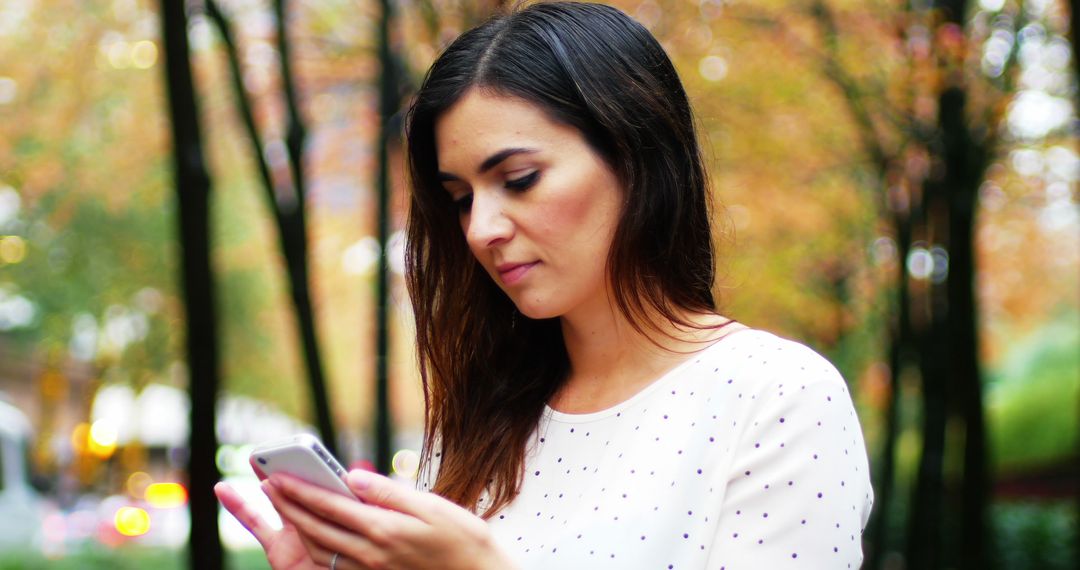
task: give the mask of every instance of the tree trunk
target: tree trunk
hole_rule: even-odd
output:
[[[947,511],[943,508],[943,472],[949,389],[947,336],[941,316],[942,295],[938,288],[930,286],[925,296],[922,309],[925,327],[918,333],[919,359],[923,405],[922,447],[908,524],[906,567],[921,570],[936,570],[942,567],[943,555],[943,517]]]
[[[993,135],[975,141],[966,108],[968,87],[965,77],[962,50],[948,45],[968,41],[964,33],[968,7],[967,0],[942,0],[934,4],[940,23],[935,33],[943,42],[937,62],[940,85],[935,136],[929,148],[938,167],[924,187],[929,212],[927,241],[945,247],[948,254],[947,274],[936,267],[942,260],[935,259],[936,282],[931,284],[930,333],[924,348],[924,400],[927,418],[914,514],[911,522],[908,567],[934,569],[943,564],[964,568],[987,568],[989,478],[986,454],[986,432],[978,354],[973,231],[977,191],[984,174],[987,151],[994,146]],[[945,431],[950,415],[959,420],[964,429],[963,470],[959,493],[941,496],[945,452]],[[923,525],[932,525],[941,535],[935,540],[948,551],[935,553],[932,545],[923,549],[922,543],[932,531]],[[931,514],[938,510],[944,505],[946,525],[940,525]],[[959,536],[952,536],[959,525]]]
[[[389,149],[391,138],[399,136],[399,129],[391,128],[400,103],[398,74],[391,44],[390,27],[393,18],[392,5],[389,0],[380,0],[381,16],[379,27],[379,57],[381,69],[380,88],[380,118],[377,190],[378,194],[377,223],[380,252],[377,276],[376,299],[376,316],[375,427],[375,468],[382,473],[389,473],[392,467],[392,421],[389,403],[389,378],[388,369],[389,347],[389,309],[388,304],[390,280],[387,252],[390,228],[389,211],[389,201],[392,185],[390,180]]]
[[[951,346],[951,373],[955,390],[955,412],[964,427],[963,472],[959,512],[961,525],[958,568],[983,570],[990,561],[987,557],[988,509],[990,483],[988,469],[982,381],[978,361],[978,310],[975,293],[974,229],[978,189],[983,179],[988,151],[995,143],[990,137],[975,141],[967,115],[967,86],[962,73],[949,69],[947,59],[942,73],[947,82],[939,98],[938,128],[941,134],[947,204],[947,240],[949,256],[946,286],[948,330]],[[941,0],[940,6],[945,22],[963,29],[967,20],[968,0]],[[964,62],[954,62],[954,66],[962,66]]]
[[[311,298],[306,217],[306,178],[304,164],[304,154],[307,130],[300,113],[291,58],[291,50],[288,32],[288,14],[286,0],[274,0],[274,6],[277,22],[278,49],[288,120],[286,139],[293,189],[295,193],[295,207],[289,208],[279,203],[273,204],[281,217],[282,249],[285,256],[295,314],[300,335],[315,416],[322,439],[330,452],[337,456],[337,442],[320,353]]]
[[[948,198],[948,236],[949,266],[946,287],[951,358],[951,373],[956,390],[956,408],[964,426],[964,468],[960,511],[962,524],[960,568],[986,569],[987,506],[989,494],[989,482],[986,453],[986,434],[981,381],[978,362],[977,307],[975,295],[974,230],[977,190],[982,179],[984,169],[983,150],[973,139],[964,118],[966,95],[960,88],[950,88],[942,94],[940,123],[945,147],[944,152]]]
[[[191,526],[189,542],[189,567],[195,570],[213,570],[223,567],[223,555],[218,526],[218,506],[211,487],[221,478],[215,463],[216,447],[216,399],[219,383],[219,369],[210,254],[209,204],[210,180],[204,164],[195,93],[190,65],[185,7],[183,0],[162,0],[163,39],[173,139],[174,164],[179,212],[182,286],[186,321],[186,352],[189,372],[190,410],[190,445],[188,463]]]
[[[897,255],[899,262],[899,272],[896,285],[894,313],[890,323],[889,346],[889,398],[885,414],[886,429],[879,462],[874,511],[868,538],[870,552],[865,567],[869,569],[881,569],[887,541],[888,514],[891,508],[896,466],[896,445],[900,429],[899,420],[899,405],[901,398],[900,376],[910,360],[912,337],[910,322],[910,298],[905,261],[910,251],[911,233],[910,212],[896,212],[892,219],[896,233]]]
[[[325,446],[332,454],[337,455],[337,439],[331,415],[315,326],[309,286],[308,250],[306,228],[306,187],[304,179],[302,150],[304,146],[305,131],[296,108],[294,83],[289,65],[283,2],[279,0],[274,4],[279,13],[278,23],[279,45],[289,118],[287,146],[289,150],[291,180],[287,183],[274,181],[263,152],[263,139],[257,126],[251,104],[244,87],[238,52],[230,21],[213,0],[206,0],[207,15],[217,27],[224,43],[237,106],[270,210],[278,232],[279,246],[285,261],[286,274],[309,385],[316,423]],[[279,186],[288,187],[282,198],[276,188]]]

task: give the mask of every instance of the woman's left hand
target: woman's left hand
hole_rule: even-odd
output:
[[[497,547],[485,521],[457,505],[435,494],[415,490],[377,474],[361,470],[353,470],[346,477],[347,484],[360,501],[348,498],[286,475],[274,475],[262,484],[278,513],[299,531],[313,561],[329,566],[333,555],[338,553],[335,570],[374,569],[507,569],[515,567]]]

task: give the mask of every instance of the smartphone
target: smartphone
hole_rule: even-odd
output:
[[[267,442],[254,448],[250,457],[251,464],[256,472],[268,476],[274,473],[286,473],[318,486],[351,498],[356,498],[344,481],[346,471],[341,465],[325,448],[319,439],[309,434],[300,434],[289,438]]]

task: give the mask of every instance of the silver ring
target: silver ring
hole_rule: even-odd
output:
[[[339,553],[335,552],[332,557],[330,561],[329,568],[329,570],[336,570],[336,563],[339,557]]]

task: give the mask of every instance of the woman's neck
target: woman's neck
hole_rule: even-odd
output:
[[[570,376],[548,405],[561,412],[584,413],[605,409],[629,398],[656,379],[730,331],[734,327],[715,328],[729,320],[716,314],[681,315],[704,329],[679,328],[665,319],[653,317],[660,330],[654,330],[643,323],[645,333],[637,331],[620,311],[610,303],[562,317],[562,329],[570,364]]]

